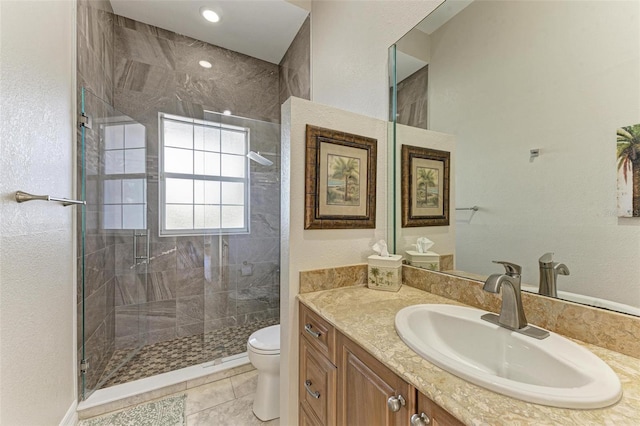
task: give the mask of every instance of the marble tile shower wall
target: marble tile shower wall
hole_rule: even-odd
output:
[[[86,312],[84,333],[86,340],[85,358],[89,361],[90,368],[87,375],[87,387],[91,389],[95,387],[115,347],[115,308],[114,299],[115,277],[115,238],[99,229],[97,218],[98,212],[98,194],[95,182],[87,181],[87,190],[85,256],[85,303],[82,299],[83,293],[81,275],[82,257],[78,257],[78,299],[77,303],[78,319],[78,360],[82,359],[82,310]],[[77,72],[78,104],[80,106],[80,91],[84,87],[109,104],[113,101],[113,17],[111,5],[108,0],[79,0],[77,4]],[[98,169],[98,158],[99,140],[95,133],[88,131],[86,135],[87,174],[96,174]],[[88,95],[85,108],[95,116],[107,116],[106,106],[95,97]],[[76,209],[78,216],[78,238],[81,239],[81,209]],[[81,170],[78,166],[79,176],[77,182],[81,182]],[[82,152],[79,146],[78,153],[80,162]],[[78,134],[78,145],[83,142]],[[79,388],[82,389],[79,375]]]
[[[410,126],[427,129],[427,99],[428,77],[428,66],[425,66],[408,77],[398,84],[397,95],[397,123]]]
[[[310,80],[310,28],[311,26],[310,17],[307,17],[280,63],[279,67],[280,73],[279,78],[280,93],[279,100],[280,104],[284,103],[289,97],[293,96],[308,100],[310,100],[311,83]]]
[[[278,318],[279,311],[279,125],[280,114],[278,66],[165,30],[115,15],[114,20],[114,107],[146,126],[147,132],[147,226],[150,232],[150,260],[146,275],[130,274],[126,260],[133,256],[131,243],[120,240],[115,249],[116,267],[115,292],[116,314],[116,347],[120,349],[136,345],[138,328],[146,329],[145,342],[152,343],[197,334],[232,325],[239,325],[255,319]],[[274,167],[267,167],[251,164],[251,234],[234,236],[158,237],[158,111],[201,119],[208,117],[204,110],[221,111],[228,109],[235,115],[264,121],[252,124],[252,149],[276,154]],[[214,64],[211,69],[203,69],[197,63],[204,59]],[[242,275],[242,267],[251,269],[250,275]],[[139,312],[143,323],[137,322]]]

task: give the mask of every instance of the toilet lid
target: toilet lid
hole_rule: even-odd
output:
[[[248,344],[259,353],[280,353],[280,324],[271,326],[259,330],[250,335],[248,340]]]

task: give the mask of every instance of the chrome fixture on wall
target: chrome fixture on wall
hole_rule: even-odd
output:
[[[15,196],[16,202],[21,203],[29,201],[37,200],[46,201],[53,201],[61,203],[63,206],[78,205],[84,205],[87,203],[82,200],[74,200],[48,196],[50,195],[36,195],[28,193],[21,191],[16,191]]]

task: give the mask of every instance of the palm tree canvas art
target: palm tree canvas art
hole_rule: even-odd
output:
[[[421,147],[407,145],[403,144],[401,150],[401,227],[448,226],[449,222],[450,160],[451,156],[450,152]]]
[[[618,204],[619,216],[626,217],[640,217],[640,124],[627,126],[617,129],[617,156],[618,178]]]
[[[424,167],[417,167],[417,198],[416,202],[418,207],[422,208],[437,207],[439,199],[439,171],[436,169]]]
[[[329,154],[327,160],[328,172],[327,176],[328,180],[327,185],[327,203],[334,205],[356,206],[360,204],[360,160],[356,158]]]

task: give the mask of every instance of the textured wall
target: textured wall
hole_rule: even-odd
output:
[[[309,100],[311,89],[311,80],[310,69],[311,65],[310,50],[311,49],[310,38],[311,19],[308,16],[279,64],[279,101],[281,105],[291,96]]]
[[[120,348],[134,345],[139,327],[145,329],[147,344],[210,331],[222,327],[244,324],[258,319],[277,318],[279,307],[279,180],[279,126],[279,111],[278,66],[171,32],[115,15],[115,36],[114,104],[117,109],[145,125],[147,132],[147,226],[151,233],[151,260],[146,273],[132,273],[126,260],[132,258],[132,244],[121,239],[116,247],[116,345]],[[257,119],[265,122],[245,121],[247,126],[252,128],[251,149],[274,154],[268,157],[277,161],[272,168],[251,164],[251,235],[230,236],[158,237],[158,111],[196,118],[210,118],[203,110],[220,111],[230,109],[234,115]],[[245,261],[254,266],[251,276],[242,276],[240,272]],[[212,69],[204,69],[197,63],[203,58],[213,64]],[[137,321],[139,311],[144,319],[142,324]]]
[[[74,3],[70,2],[30,1],[1,1],[0,6],[0,139],[0,425],[51,425],[60,423],[75,399],[74,360],[74,275],[72,219],[75,207],[63,207],[57,203],[37,201],[17,205],[13,197],[16,190],[72,198],[74,98]]]

